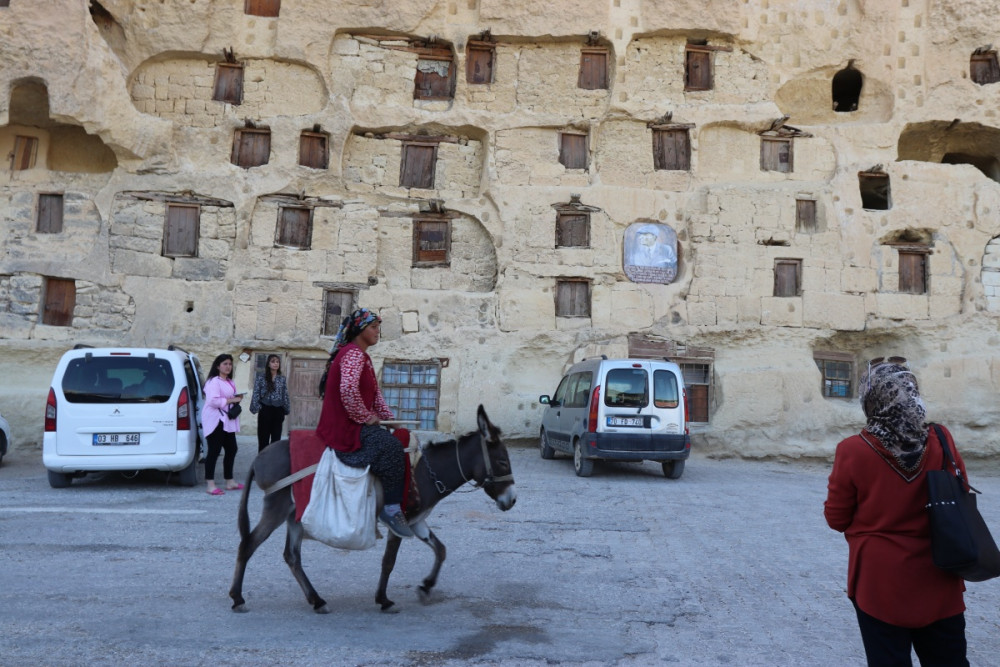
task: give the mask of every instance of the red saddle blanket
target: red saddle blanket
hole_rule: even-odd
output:
[[[291,469],[292,474],[318,463],[326,447],[325,442],[317,436],[315,430],[292,430],[289,435],[289,441]],[[296,510],[295,520],[300,521],[303,513],[309,501],[315,474],[311,474],[292,484],[292,492]],[[407,429],[399,428],[392,433],[405,449],[409,444],[411,434]],[[406,470],[404,485],[404,498],[410,498],[410,465],[408,455],[405,459]]]

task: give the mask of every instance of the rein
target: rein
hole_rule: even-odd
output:
[[[475,490],[481,488],[488,484],[502,482],[513,481],[513,474],[494,476],[492,465],[485,439],[480,434],[479,438],[486,470],[486,475],[481,483],[477,482],[474,478],[469,478],[464,472],[461,460],[459,440],[455,440],[455,447],[456,461],[459,473],[464,481],[457,487],[450,491],[455,491],[466,483],[472,483]],[[443,495],[450,492],[446,485],[440,480],[431,467],[427,456],[422,456],[438,492]]]

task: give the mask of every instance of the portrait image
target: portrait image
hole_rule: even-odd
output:
[[[626,229],[624,243],[624,269],[627,277],[634,282],[651,283],[668,283],[673,281],[677,274],[677,234],[669,225],[652,222],[640,221],[632,224]]]

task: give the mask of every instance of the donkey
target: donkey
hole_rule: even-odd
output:
[[[446,547],[423,522],[438,502],[469,481],[482,490],[505,512],[516,503],[516,493],[508,451],[500,439],[501,431],[489,421],[481,404],[477,412],[478,429],[454,440],[427,445],[412,472],[412,482],[419,492],[419,506],[406,514],[417,537],[433,550],[435,559],[432,570],[419,587],[419,596],[425,602],[435,584],[446,555]],[[301,561],[301,544],[305,534],[302,525],[295,520],[295,507],[290,485],[268,494],[268,489],[291,474],[288,439],[276,441],[263,450],[253,461],[241,498],[238,517],[238,524],[241,537],[233,580],[229,594],[233,601],[232,610],[239,612],[246,611],[242,588],[247,563],[256,550],[283,521],[287,527],[284,559],[316,613],[329,613],[327,603],[317,593],[303,571]],[[383,612],[395,612],[394,602],[387,597],[386,590],[402,539],[386,529],[387,539],[375,601]],[[260,520],[253,530],[249,529],[248,500],[254,478],[266,494]],[[381,504],[381,488],[377,498]]]

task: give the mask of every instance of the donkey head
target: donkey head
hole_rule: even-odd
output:
[[[485,491],[496,503],[499,508],[504,511],[509,510],[516,503],[516,491],[508,452],[501,439],[501,430],[491,423],[482,405],[480,405],[477,412],[478,432],[482,447],[482,458],[475,463],[473,475],[478,484],[482,485]]]

